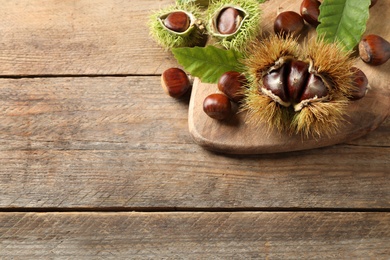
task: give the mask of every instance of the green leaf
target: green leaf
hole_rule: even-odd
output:
[[[353,50],[360,40],[366,29],[366,25],[369,17],[369,6],[372,0],[324,0],[320,6],[320,10],[319,21],[320,23],[316,29],[319,37],[324,37],[324,40],[328,42],[340,42],[342,47],[344,47],[346,51]]]
[[[193,47],[173,48],[172,51],[179,64],[188,72],[193,76],[199,77],[202,82],[207,83],[217,83],[222,74],[228,71],[234,71],[243,72],[242,64],[238,61],[242,56],[238,51],[221,49],[210,45],[205,47]]]

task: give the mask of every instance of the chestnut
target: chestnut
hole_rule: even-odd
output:
[[[290,70],[287,79],[287,84],[288,94],[290,98],[294,101],[298,100],[303,91],[306,87],[306,82],[309,74],[308,70],[309,68],[309,64],[305,62],[297,60],[293,60],[290,65]]]
[[[190,24],[190,20],[188,16],[185,12],[180,11],[176,11],[171,13],[164,19],[164,25],[169,29],[176,32],[184,32],[189,28]]]
[[[232,101],[237,103],[241,101],[244,96],[242,90],[244,86],[246,83],[246,79],[244,75],[238,72],[234,71],[229,71],[222,74],[223,75],[219,78],[218,85],[218,89],[226,95]]]
[[[239,27],[242,20],[242,18],[238,10],[232,7],[228,7],[228,8],[223,9],[220,13],[217,19],[217,28],[220,34],[231,34],[235,33],[238,28]]]
[[[162,73],[161,80],[161,84],[165,92],[172,97],[177,98],[179,98],[183,96],[189,91],[191,87],[191,83],[189,78],[185,72],[181,69],[177,68],[170,68],[166,70]]]
[[[272,94],[277,96],[280,100],[279,102],[284,104],[288,107],[290,105],[288,96],[284,86],[284,80],[285,76],[288,72],[288,69],[286,63],[279,68],[271,71],[264,75],[262,79],[263,85],[264,88],[272,93]]]
[[[325,84],[321,78],[320,77],[313,74],[310,74],[307,80],[306,87],[301,95],[300,100],[300,101],[309,100],[315,98],[322,98],[328,95],[329,90],[327,88]]]
[[[213,119],[222,120],[228,119],[232,114],[232,107],[229,99],[226,95],[219,93],[213,93],[215,94],[211,94],[206,97],[203,103],[203,109],[206,114]]]
[[[371,0],[371,3],[369,7],[371,8],[373,6],[377,3],[377,0]]]
[[[390,43],[383,38],[379,36],[374,34],[370,34],[365,36],[359,43],[359,54],[361,59],[365,62],[371,65],[376,66],[383,64],[390,58]]]
[[[304,21],[302,17],[297,13],[292,11],[287,11],[280,13],[276,18],[276,19],[274,23],[274,29],[275,33],[284,35],[287,34],[291,34],[295,36],[299,35],[299,33],[303,30],[304,26]]]
[[[351,69],[353,73],[352,76],[352,78],[354,89],[351,95],[350,100],[357,100],[363,98],[366,94],[368,90],[368,80],[364,72],[356,67],[352,67]]]
[[[318,17],[320,12],[319,8],[321,4],[322,3],[317,0],[303,0],[300,7],[300,13],[304,20],[308,23],[315,27],[317,27],[319,24]]]

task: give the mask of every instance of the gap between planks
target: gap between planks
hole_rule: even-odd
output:
[[[120,78],[131,77],[153,77],[155,76],[160,78],[161,74],[39,74],[35,75],[31,74],[33,75],[0,75],[0,79],[25,79],[23,78],[29,79],[34,78],[32,79],[38,78],[36,79],[45,78],[96,78],[103,77],[101,78],[108,77]]]
[[[297,213],[302,212],[322,212],[354,213],[365,212],[390,213],[390,208],[244,208],[189,208],[175,207],[171,208],[169,207],[165,208],[161,207],[144,207],[146,208],[138,207],[101,207],[103,208],[96,207],[86,208],[88,207],[72,208],[32,208],[34,207],[15,208],[9,207],[11,208],[0,208],[0,213],[33,212],[39,213],[44,212],[52,212],[67,213],[71,212],[78,213],[86,212],[107,213],[124,213],[128,212],[151,213],[184,213],[188,212],[211,213],[229,213],[252,212],[262,213],[273,212],[293,212]]]

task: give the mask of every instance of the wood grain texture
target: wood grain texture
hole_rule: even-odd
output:
[[[347,142],[363,136],[377,128],[390,113],[390,62],[378,67],[369,66],[358,58],[355,66],[361,69],[367,76],[371,89],[365,98],[351,103],[348,107],[344,122],[340,124],[338,131],[330,136],[312,137],[306,138],[299,134],[280,133],[275,129],[268,131],[267,122],[257,125],[246,122],[246,112],[238,113],[228,120],[222,122],[208,117],[203,110],[203,101],[210,94],[218,92],[217,84],[204,84],[199,80],[195,80],[189,111],[189,126],[190,132],[196,142],[200,145],[211,150],[225,153],[242,154],[254,154],[284,152],[317,148]],[[278,7],[283,7],[283,10],[291,10],[299,13],[300,1],[275,0],[264,3],[261,7],[264,13],[261,25],[265,34],[273,34],[273,22],[277,14]],[[383,25],[383,17],[390,16],[390,5],[382,2],[370,10],[370,19],[365,33],[375,33],[390,40],[390,23]],[[308,26],[304,34],[314,35],[315,31],[313,27]]]
[[[0,56],[0,106],[0,259],[149,259],[153,258],[220,259],[295,259],[300,258],[357,259],[361,258],[384,259],[390,255],[390,217],[388,212],[369,213],[299,212],[299,209],[349,210],[354,209],[386,211],[390,210],[390,119],[386,120],[377,130],[360,139],[341,145],[301,152],[272,155],[232,156],[209,152],[194,143],[188,131],[188,99],[174,100],[163,93],[158,75],[165,69],[176,65],[171,54],[164,52],[148,37],[147,16],[151,11],[174,3],[170,0],[151,1],[91,0],[64,1],[46,0],[2,0],[0,12],[1,49]],[[184,211],[284,210],[288,208],[291,212],[188,212]],[[12,211],[101,211],[78,213],[17,213]],[[128,212],[132,210],[159,211],[180,210],[185,212],[148,213]],[[112,74],[128,76],[111,78]],[[79,77],[92,74],[97,77]]]
[[[148,17],[154,11],[174,3],[169,0],[158,1],[148,0],[138,1],[132,0],[128,1],[118,0],[107,1],[103,0],[88,0],[66,1],[40,0],[35,1],[23,0],[2,1],[0,13],[1,50],[0,57],[0,75],[39,75],[120,74],[159,74],[167,68],[177,64],[171,55],[161,49],[149,36],[149,31],[147,25]]]
[[[180,259],[308,259],[387,259],[390,254],[390,213],[310,213],[288,212],[273,213],[247,212],[244,213],[78,213],[0,213],[0,258],[5,259],[29,259],[38,257],[43,258],[68,259],[127,259],[131,258],[144,259],[160,258]]]
[[[7,208],[112,208],[207,208],[390,208],[390,184],[389,171],[390,163],[389,120],[359,143],[354,143],[302,152],[259,156],[226,156],[204,150],[194,143],[189,133],[187,124],[188,100],[175,100],[166,95],[161,88],[159,76],[134,77],[101,77],[0,79],[0,208]]]

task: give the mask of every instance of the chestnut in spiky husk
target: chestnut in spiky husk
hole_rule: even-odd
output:
[[[201,12],[199,8],[193,4],[179,4],[177,5],[168,7],[152,14],[149,21],[150,34],[158,44],[167,49],[178,47],[187,47],[200,46],[205,44],[204,22],[200,19],[201,15]]]
[[[190,17],[186,12],[182,11],[176,11],[169,13],[162,21],[165,27],[170,30],[179,33],[184,32],[189,29],[190,23]]]
[[[217,30],[220,34],[225,35],[230,35],[236,32],[240,26],[241,23],[245,14],[241,13],[240,10],[237,9],[233,7],[227,7],[220,12],[216,20],[215,25],[217,28]]]
[[[248,112],[248,122],[256,124],[267,122],[270,129],[275,127],[280,131],[285,131],[289,133],[299,133],[306,137],[328,135],[336,132],[343,118],[348,100],[354,88],[352,80],[352,61],[349,57],[350,53],[346,53],[338,44],[329,44],[319,40],[310,40],[305,48],[301,48],[296,40],[291,37],[284,38],[276,35],[255,43],[251,48],[245,60],[249,85],[245,95],[243,109]]]
[[[248,43],[252,41],[260,33],[260,15],[261,13],[258,2],[255,0],[213,0],[210,4],[207,11],[208,22],[207,25],[207,30],[211,36],[215,39],[217,43],[228,49],[232,49],[241,51],[244,50]]]

